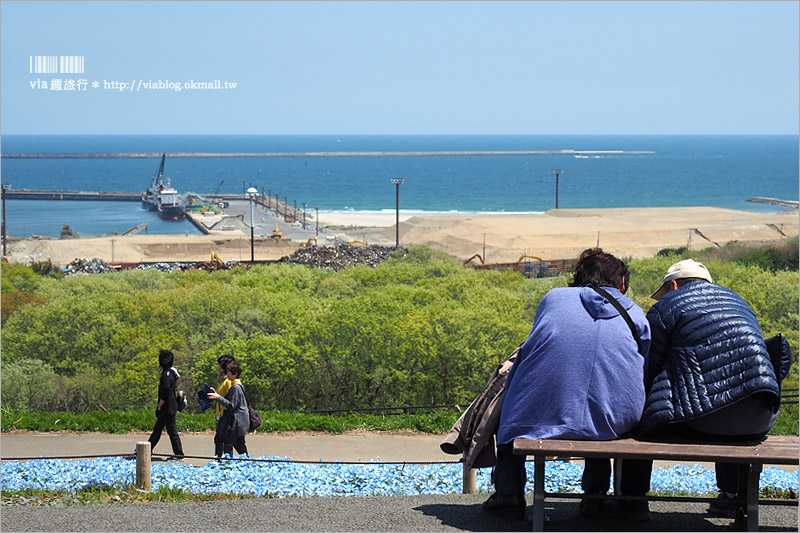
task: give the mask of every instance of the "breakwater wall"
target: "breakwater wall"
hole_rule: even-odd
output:
[[[70,200],[103,201],[141,201],[142,197],[142,193],[121,192],[116,191],[108,192],[78,191],[60,190],[62,191],[18,189],[8,189],[4,191],[6,199],[43,200],[53,200],[57,201]],[[218,194],[212,196],[216,199],[229,200],[242,200],[244,196],[236,194]]]
[[[114,192],[69,191],[55,191],[39,190],[17,189],[9,189],[5,191],[5,198],[10,199],[45,200],[83,200],[106,201],[141,201],[142,193]]]
[[[796,201],[779,199],[766,197],[754,197],[749,199],[748,198],[748,202],[760,203],[764,203],[774,205],[790,207],[796,209],[800,206],[800,202]]]
[[[321,152],[240,152],[234,153],[220,152],[166,152],[168,158],[239,158],[243,157],[258,158],[281,157],[395,157],[462,156],[531,156],[564,155],[572,156],[581,155],[589,156],[594,155],[652,155],[654,151],[634,151],[612,150],[591,151],[566,149],[568,150],[532,150],[510,151],[383,151]],[[80,153],[76,152],[44,153],[16,153],[0,153],[0,158],[7,159],[94,159],[161,158],[164,152],[102,152]]]

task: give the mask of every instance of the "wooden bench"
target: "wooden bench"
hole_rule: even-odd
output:
[[[748,531],[758,531],[759,475],[764,465],[799,465],[800,445],[797,436],[770,436],[761,442],[738,443],[724,443],[650,442],[631,439],[622,439],[610,441],[584,441],[537,439],[515,439],[513,445],[514,454],[534,457],[533,531],[542,531],[544,524],[544,508],[545,498],[548,494],[561,497],[563,493],[545,493],[544,459],[551,456],[585,458],[609,458],[742,463],[748,465],[747,493],[746,506],[746,527]],[[646,497],[651,500],[686,501],[686,497]],[[740,515],[736,521],[743,520]],[[571,497],[580,497],[572,493]]]

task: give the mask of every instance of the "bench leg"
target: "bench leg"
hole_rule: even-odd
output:
[[[532,531],[544,531],[544,512],[545,490],[545,457],[538,455],[534,457],[534,486],[533,509],[532,523],[533,523]]]
[[[747,531],[758,531],[759,527],[758,520],[759,479],[762,468],[762,464],[750,464],[748,469],[747,480]]]

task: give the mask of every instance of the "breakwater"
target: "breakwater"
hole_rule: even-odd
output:
[[[121,192],[115,191],[107,192],[58,190],[60,191],[48,190],[14,189],[8,189],[3,192],[6,199],[23,200],[46,200],[65,201],[69,200],[104,201],[134,201],[138,202],[142,200],[142,193]],[[212,196],[216,199],[220,199],[228,201],[233,200],[240,200],[246,197],[242,195],[236,194],[218,194]]]
[[[800,206],[800,202],[796,201],[788,200],[784,200],[775,198],[761,197],[748,198],[748,202],[759,203],[764,203],[772,205],[776,205],[790,207],[796,209]]]
[[[54,191],[40,190],[18,189],[9,189],[4,192],[7,199],[44,200],[54,200],[58,201],[69,200],[121,201],[141,201],[142,193],[116,192],[69,191]]]
[[[281,158],[296,157],[408,157],[451,156],[541,156],[552,155],[585,156],[610,155],[653,155],[653,151],[595,150],[569,150],[565,150],[465,151],[357,151],[339,152],[331,151],[309,152],[166,152],[168,158],[264,158],[277,157]],[[39,153],[11,152],[0,154],[2,159],[122,159],[161,158],[164,152],[45,152]]]

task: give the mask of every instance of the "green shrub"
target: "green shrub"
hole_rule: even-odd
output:
[[[30,299],[5,312],[2,332],[3,408],[83,412],[95,410],[151,409],[157,393],[159,348],[173,350],[181,388],[188,393],[190,411],[197,411],[196,391],[202,383],[217,384],[216,358],[228,352],[241,361],[248,397],[258,408],[281,411],[344,408],[467,403],[483,388],[493,368],[527,337],[542,297],[553,287],[566,286],[572,276],[530,280],[517,273],[466,269],[456,260],[424,247],[411,247],[407,256],[398,255],[375,268],[358,266],[335,272],[296,265],[259,265],[249,269],[166,273],[136,270],[60,279],[37,275],[28,266],[2,265],[2,298],[21,294]],[[715,280],[741,294],[757,313],[765,337],[782,332],[798,353],[798,271],[771,270],[717,258],[708,251],[681,251],[630,262],[631,278],[630,297],[646,311],[669,265],[687,255],[706,262]]]
[[[52,367],[48,364],[40,360],[28,358],[21,358],[16,361],[8,362],[3,362],[0,377],[0,389],[2,393],[2,402],[3,410],[19,411],[24,410],[40,411],[48,409],[52,400],[51,395],[55,388],[57,377]]]

